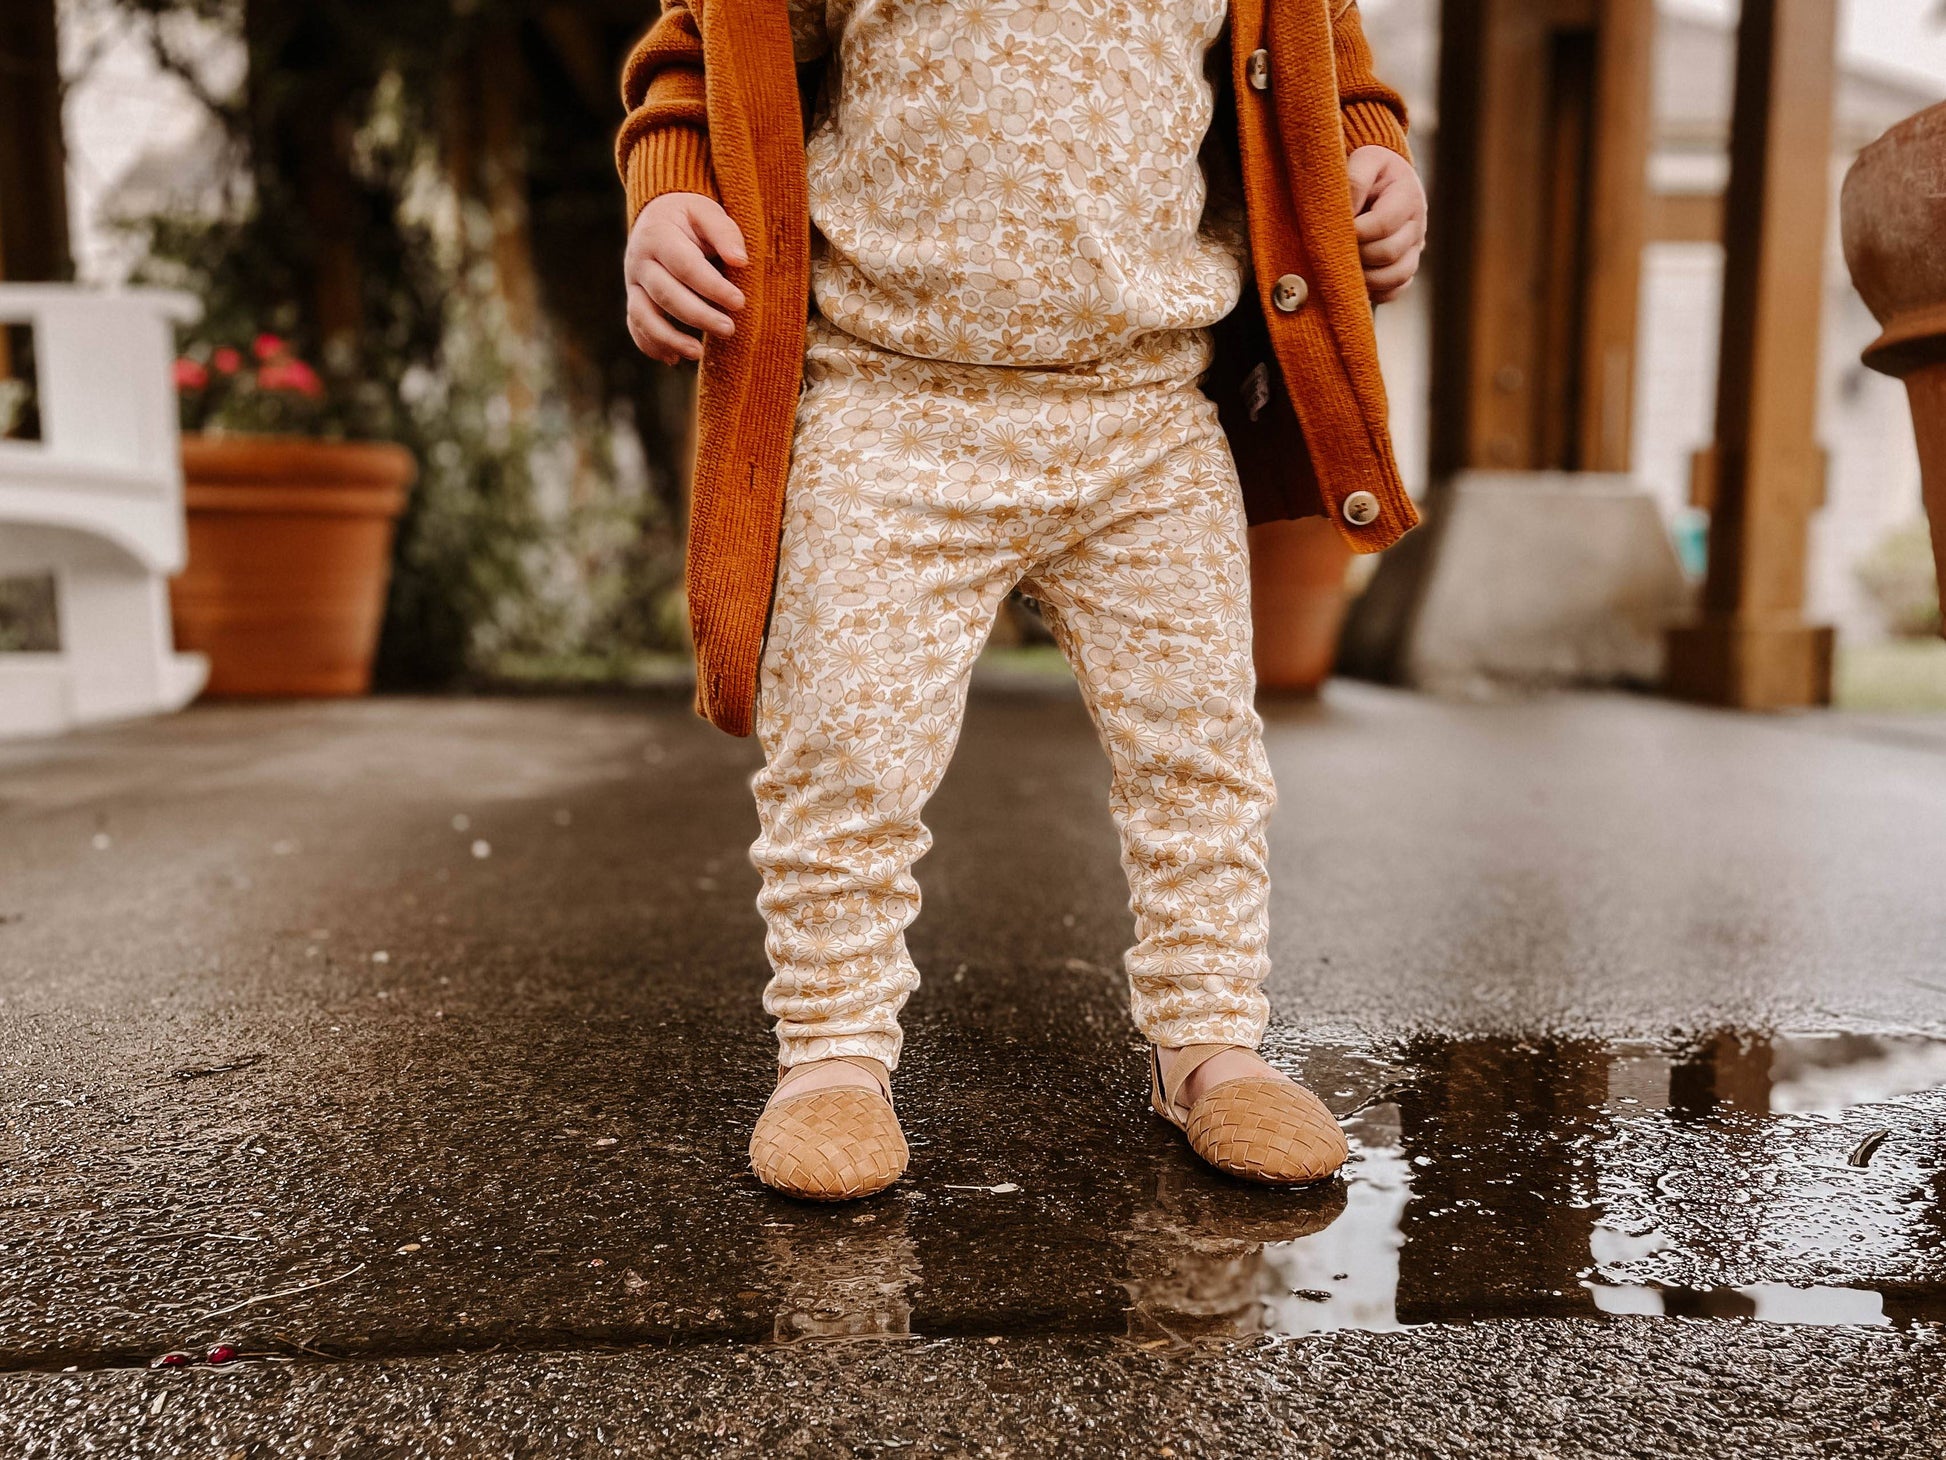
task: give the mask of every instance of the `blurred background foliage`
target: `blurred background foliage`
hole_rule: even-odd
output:
[[[1865,591],[1878,608],[1891,635],[1897,638],[1932,638],[1941,633],[1941,614],[1928,523],[1922,518],[1885,536],[1857,566],[1856,573]]]
[[[639,0],[113,0],[142,28],[160,66],[183,81],[221,130],[223,163],[208,193],[122,224],[143,236],[140,280],[192,290],[208,310],[197,337],[239,340],[274,332],[324,374],[330,406],[317,425],[323,435],[398,441],[418,456],[423,476],[401,523],[378,674],[384,686],[423,688],[515,678],[628,680],[687,650],[680,590],[681,480],[691,377],[643,361],[626,337],[619,269],[625,222],[610,149],[620,117],[615,65],[654,8]],[[241,84],[217,86],[204,57],[177,40],[217,31],[246,56]]]

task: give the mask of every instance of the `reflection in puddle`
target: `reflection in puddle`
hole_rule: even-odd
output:
[[[897,1206],[881,1206],[858,1212],[835,1232],[810,1226],[807,1232],[788,1222],[772,1223],[766,1241],[768,1267],[783,1277],[771,1340],[778,1343],[818,1340],[894,1339],[911,1337],[913,1304],[922,1279],[914,1245],[906,1230],[903,1212]]]
[[[1192,1168],[1176,1165],[1159,1169],[1154,1201],[1136,1216],[1134,1228],[1120,1236],[1127,1253],[1127,1314],[1129,1335],[1140,1343],[1262,1332],[1264,1307],[1288,1291],[1267,1254],[1304,1245],[1342,1227],[1348,1208],[1346,1184],[1338,1181],[1267,1204],[1261,1192],[1237,1183],[1214,1183]]]
[[[1342,1329],[1388,1330],[1399,1327],[1397,1308],[1401,1216],[1410,1197],[1412,1169],[1400,1152],[1400,1109],[1389,1102],[1358,1113],[1346,1121],[1356,1160],[1350,1181],[1344,1218],[1316,1237],[1271,1248],[1267,1260],[1282,1280],[1282,1294],[1270,1301],[1266,1327],[1269,1331],[1294,1334]]]
[[[1217,1178],[1157,1131],[1151,1152],[1077,1145],[1061,1167],[968,1185],[915,1179],[860,1207],[813,1211],[767,1196],[759,1248],[768,1287],[739,1293],[751,1335],[778,1342],[882,1340],[951,1334],[1119,1333],[1146,1349],[1173,1350],[1196,1341],[1552,1316],[1596,1320],[1633,1315],[1880,1326],[1946,1322],[1946,1040],[1850,1035],[1748,1037],[1725,1032],[1678,1047],[1563,1039],[1417,1039],[1395,1049],[1287,1045],[1275,1050],[1343,1115],[1354,1152],[1343,1179],[1297,1194]],[[1885,1136],[1862,1167],[1847,1158],[1881,1131]]]
[[[1315,1231],[1279,1241],[1183,1232],[1167,1200],[1138,1224],[1131,1243],[1130,1336],[1293,1334],[1539,1316],[1661,1315],[1800,1324],[1885,1324],[1946,1319],[1938,1273],[1946,1258],[1946,1133],[1923,1116],[1861,1169],[1846,1165],[1850,1107],[1920,1098],[1946,1085],[1946,1043],[1915,1037],[1844,1035],[1750,1038],[1727,1032],[1680,1050],[1568,1040],[1415,1041],[1379,1088],[1388,1098],[1352,1111],[1346,1122],[1354,1151],[1336,1211]],[[1307,1077],[1351,1109],[1358,1092],[1304,1060]],[[1708,1282],[1712,1271],[1806,1274],[1799,1281]],[[1257,1208],[1270,1212],[1293,1198],[1255,1192]],[[1932,1282],[1902,1281],[1917,1266]]]
[[[1590,1287],[1597,1308],[1606,1314],[1730,1318],[1745,1318],[1786,1324],[1883,1326],[1889,1323],[1882,1295],[1870,1290],[1826,1286],[1796,1287],[1785,1284],[1756,1284],[1714,1289],[1667,1289],[1630,1285]]]
[[[1773,1042],[1769,1107],[1772,1112],[1834,1113],[1850,1105],[1883,1102],[1946,1086],[1946,1042],[1913,1037],[1881,1037],[1839,1035],[1813,1039],[1784,1039]]]

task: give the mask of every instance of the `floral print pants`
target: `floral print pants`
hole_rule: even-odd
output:
[[[814,319],[790,472],[773,609],[758,691],[757,727],[767,764],[753,779],[762,833],[752,849],[774,976],[765,994],[785,1066],[847,1053],[898,1062],[898,1012],[919,981],[903,937],[920,906],[912,866],[931,844],[920,814],[947,768],[963,716],[970,670],[1007,595],[1017,586],[1036,600],[1074,670],[1112,765],[1111,811],[1118,828],[1138,940],[1125,956],[1135,1022],[1152,1043],[1258,1043],[1266,1021],[1267,905],[1265,822],[1275,797],[1254,707],[1246,530],[1237,478],[1214,407],[1196,385],[1210,355],[1206,331],[1158,331],[1112,362],[1048,370],[951,363],[881,352]]]

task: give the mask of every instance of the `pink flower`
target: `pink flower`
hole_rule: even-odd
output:
[[[214,351],[211,358],[211,364],[219,375],[233,375],[241,368],[243,361],[241,353],[236,349],[229,347],[221,347]]]
[[[275,360],[287,353],[288,345],[284,340],[274,334],[262,333],[255,338],[253,349],[258,361],[267,362]]]
[[[175,361],[173,368],[173,378],[175,386],[179,391],[190,391],[203,389],[209,382],[209,372],[203,364],[191,358],[184,357]]]
[[[266,365],[257,374],[257,384],[261,389],[290,391],[313,399],[324,395],[323,381],[309,365],[295,359],[282,359]]]

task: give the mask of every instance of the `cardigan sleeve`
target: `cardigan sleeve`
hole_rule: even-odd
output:
[[[663,0],[662,14],[629,55],[622,77],[622,98],[627,114],[617,138],[616,156],[627,197],[630,224],[646,204],[664,193],[691,192],[717,197],[710,164],[702,39],[694,9],[700,0]]]
[[[1356,0],[1344,0],[1333,19],[1333,45],[1347,153],[1368,145],[1381,146],[1411,158],[1407,138],[1407,110],[1401,95],[1378,79]]]

